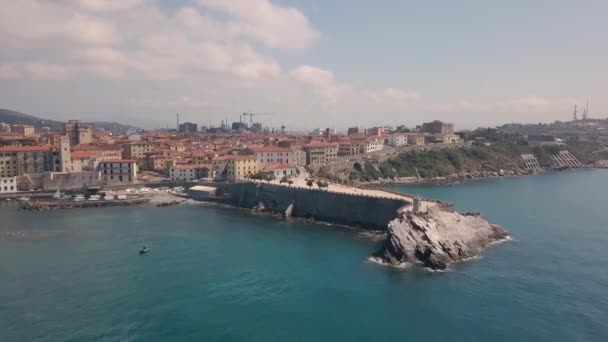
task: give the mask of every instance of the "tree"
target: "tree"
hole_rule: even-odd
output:
[[[290,179],[290,180],[287,181],[288,185],[291,186],[294,182],[294,181]]]
[[[312,188],[312,187],[314,183],[312,179],[308,179],[306,182],[306,185],[310,187],[308,188]]]
[[[283,176],[280,181],[280,183],[288,183],[289,179],[287,176]]]
[[[318,181],[317,182],[317,186],[320,188],[327,188],[329,184],[327,182],[320,180]]]

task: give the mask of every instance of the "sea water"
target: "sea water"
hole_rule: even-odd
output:
[[[551,173],[540,176],[492,179],[451,186],[399,186],[394,189],[453,202],[459,210],[480,211],[485,218],[508,229],[515,239],[484,251],[482,258],[453,266],[451,272],[433,273],[420,269],[400,269],[380,266],[367,260],[381,243],[355,230],[254,215],[245,210],[196,207],[78,209],[41,212],[19,212],[13,201],[0,204],[0,341],[407,341],[608,341],[608,170],[584,171]],[[144,243],[152,250],[141,257],[137,252]]]

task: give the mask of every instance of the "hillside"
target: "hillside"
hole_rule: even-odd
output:
[[[552,166],[550,154],[555,154],[562,149],[566,149],[573,153],[580,161],[586,164],[602,158],[607,153],[601,145],[577,143],[562,147],[553,146],[543,147],[533,147],[509,144],[496,144],[489,146],[475,146],[463,148],[429,150],[419,151],[412,151],[400,154],[394,158],[381,163],[367,162],[360,167],[352,170],[345,170],[339,173],[333,173],[324,168],[320,168],[318,176],[334,180],[348,179],[352,181],[368,182],[383,179],[391,179],[397,177],[415,177],[419,176],[423,178],[446,177],[458,174],[468,174],[482,172],[516,171],[522,168],[520,158],[521,154],[528,153],[536,156],[541,166],[548,168]]]
[[[33,126],[37,128],[48,127],[52,130],[59,130],[63,129],[63,122],[59,121],[44,119],[28,114],[6,109],[0,109],[0,122],[11,124],[24,124]],[[97,129],[101,129],[115,131],[125,131],[131,129],[138,129],[135,127],[114,122],[93,122],[94,127]]]

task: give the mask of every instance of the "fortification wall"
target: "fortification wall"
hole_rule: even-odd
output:
[[[386,230],[388,223],[396,217],[398,209],[409,203],[401,200],[386,198],[378,198],[330,192],[323,190],[294,188],[268,184],[244,183],[233,183],[231,184],[223,184],[218,190],[218,196],[230,204],[245,207],[252,208],[262,202],[266,209],[276,212],[284,213],[290,205],[294,204],[292,213],[293,217],[310,218],[322,221],[376,230]]]

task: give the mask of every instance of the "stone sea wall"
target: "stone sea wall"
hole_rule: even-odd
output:
[[[324,190],[313,190],[267,184],[245,183],[235,183],[221,185],[218,190],[218,197],[226,203],[237,206],[250,208],[259,207],[261,202],[265,210],[280,213],[285,213],[289,206],[293,204],[291,212],[292,217],[308,218],[333,223],[359,227],[365,229],[386,230],[389,222],[393,220],[397,215],[398,210],[407,204],[405,201],[387,198],[375,198],[363,196],[329,192]]]

